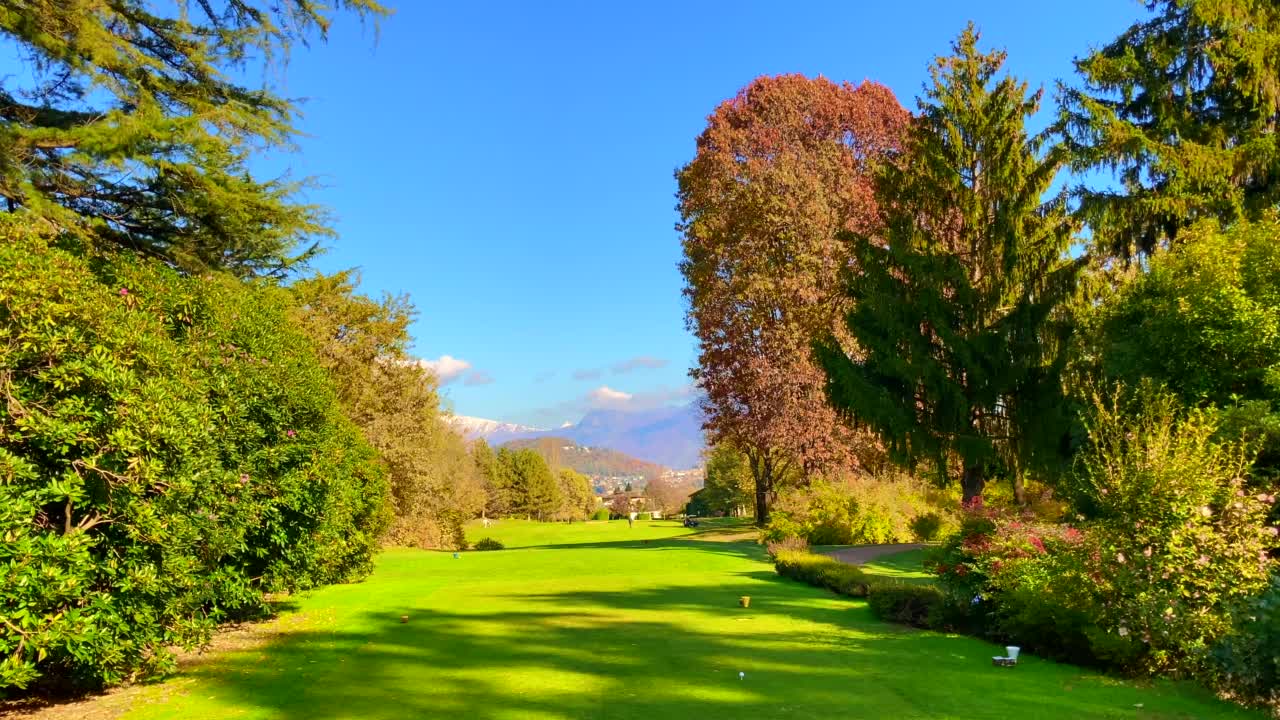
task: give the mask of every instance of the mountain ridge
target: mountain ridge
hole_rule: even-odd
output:
[[[700,466],[705,444],[701,427],[701,410],[694,404],[679,406],[666,406],[644,410],[592,409],[578,423],[550,430],[493,420],[454,415],[450,417],[450,423],[469,440],[483,438],[492,445],[501,445],[513,440],[546,437],[562,437],[580,446],[613,450],[643,461],[678,470],[690,469]]]

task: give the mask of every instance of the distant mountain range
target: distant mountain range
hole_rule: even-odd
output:
[[[555,436],[540,437],[510,440],[502,445],[508,448],[529,448],[538,452],[552,467],[569,468],[594,478],[642,476],[646,482],[660,476],[665,468],[659,464],[647,462],[615,450],[582,446],[567,438]]]
[[[567,439],[580,446],[612,449],[641,460],[674,469],[687,469],[700,466],[704,445],[700,411],[695,404],[681,406],[671,406],[639,411],[630,411],[598,409],[590,411],[578,423],[551,430],[464,416],[452,416],[450,422],[469,439],[484,437],[491,445],[500,445],[512,440],[543,437],[558,437]]]

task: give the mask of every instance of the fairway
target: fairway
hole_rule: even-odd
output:
[[[1163,682],[1143,686],[1028,657],[1016,670],[992,668],[993,646],[971,639],[909,630],[876,622],[863,603],[776,577],[758,544],[701,539],[715,534],[690,531],[673,522],[538,524],[507,521],[471,534],[500,538],[508,550],[459,554],[400,550],[384,552],[367,582],[321,589],[299,600],[265,641],[219,651],[163,683],[127,691],[131,719],[454,718],[508,720],[699,718],[1229,718],[1262,717],[1221,703],[1192,686]],[[752,596],[749,610],[737,606],[741,595]],[[886,571],[909,574],[909,570],[889,562]]]

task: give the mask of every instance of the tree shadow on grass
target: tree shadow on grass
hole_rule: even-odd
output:
[[[724,576],[717,584],[661,584],[628,591],[571,590],[544,594],[494,593],[483,608],[415,606],[352,616],[334,630],[285,633],[267,647],[228,655],[190,673],[233,710],[282,720],[356,718],[465,718],[476,720],[611,718],[877,718],[1136,717],[1140,718],[1227,717],[1237,713],[1185,687],[1143,691],[1116,681],[1104,681],[1076,669],[1031,659],[1013,671],[990,667],[991,646],[975,640],[907,630],[875,622],[863,603],[830,596],[761,570]],[[752,596],[750,608],[736,606],[741,595]]]

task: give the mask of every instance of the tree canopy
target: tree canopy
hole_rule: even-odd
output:
[[[1176,238],[1181,229],[1205,218],[1226,222],[1255,217],[1280,203],[1280,138],[1276,133],[1280,110],[1280,5],[1252,0],[1146,0],[1151,16],[1131,26],[1120,37],[1075,63],[1085,83],[1081,88],[1063,86],[1063,125],[1076,170],[1114,170],[1120,189],[1080,187],[1081,212],[1107,250],[1118,255],[1149,251]]]
[[[32,72],[0,79],[0,190],[9,211],[27,212],[56,228],[149,255],[189,270],[226,269],[241,275],[282,272],[314,250],[303,245],[328,232],[323,211],[297,199],[302,183],[285,178],[254,179],[247,165],[251,153],[289,147],[298,113],[294,103],[276,93],[266,81],[256,89],[243,80],[255,61],[282,67],[293,45],[326,36],[336,11],[374,19],[387,11],[374,0],[343,0],[323,5],[307,0],[179,0],[165,4],[143,0],[7,0],[0,4],[0,31],[26,55]]]
[[[1041,93],[1028,94],[1026,84],[1009,77],[997,78],[1005,58],[1004,52],[981,53],[977,34],[971,26],[953,44],[954,55],[937,59],[901,160],[884,166],[876,182],[884,218],[883,231],[846,233],[855,261],[847,271],[847,329],[858,350],[852,353],[832,335],[817,344],[817,354],[828,375],[830,400],[842,411],[875,427],[898,459],[910,463],[927,460],[944,480],[953,461],[960,465],[965,500],[979,498],[992,469],[1016,470],[1016,462],[1037,459],[1055,447],[1054,407],[1062,396],[1058,375],[1065,360],[1064,327],[1055,321],[1054,309],[1070,292],[1078,263],[1063,260],[1074,230],[1062,196],[1042,202],[1065,158],[1059,148],[1047,147],[1047,135],[1028,136],[1024,121],[1037,110]]]
[[[747,454],[757,483],[756,512],[764,523],[776,481],[795,463],[806,473],[857,465],[858,437],[843,426],[823,400],[823,378],[807,350],[814,333],[835,331],[847,301],[838,291],[839,270],[848,260],[847,251],[834,239],[839,230],[869,230],[878,220],[870,179],[873,164],[898,150],[908,115],[886,87],[868,81],[858,87],[795,75],[758,78],[715,110],[698,139],[696,157],[677,173],[684,251],[682,266],[689,306],[687,322],[699,341],[699,365],[691,374],[705,394],[706,425],[711,441],[731,440]]]

